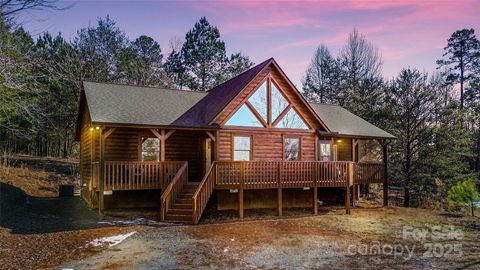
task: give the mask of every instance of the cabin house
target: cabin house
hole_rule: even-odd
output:
[[[282,216],[282,209],[288,207],[309,207],[317,214],[319,196],[328,196],[340,190],[347,213],[358,198],[359,187],[382,182],[384,189],[384,203],[387,204],[387,145],[393,136],[339,106],[308,103],[287,77],[272,57],[206,92],[201,92],[89,82],[83,82],[76,135],[81,147],[80,167],[81,177],[81,195],[90,206],[104,213],[105,209],[135,207],[159,207],[162,220],[197,224],[208,203],[218,209],[235,209],[243,219],[244,209],[273,207],[278,209],[278,214]],[[383,151],[383,158],[375,162],[365,162],[361,153],[362,142],[376,142]]]

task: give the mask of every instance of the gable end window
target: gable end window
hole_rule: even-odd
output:
[[[295,105],[291,103],[277,85],[272,78],[269,77],[260,84],[260,85],[238,109],[225,123],[226,126],[249,127],[269,128],[296,129],[307,130],[310,128],[299,114]]]
[[[285,137],[284,140],[284,160],[290,161],[301,160],[301,139],[298,137]]]

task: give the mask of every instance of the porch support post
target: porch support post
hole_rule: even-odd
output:
[[[348,171],[347,186],[345,192],[345,200],[346,214],[350,214],[350,191],[353,181],[353,163],[349,163],[348,166]]]
[[[160,133],[158,131],[154,129],[150,129],[150,130],[160,141],[160,161],[163,162],[165,161],[165,147],[166,141],[175,131],[176,130],[171,130],[166,133],[165,130],[161,130]]]
[[[359,140],[354,138],[352,138],[352,161],[356,163],[357,161],[358,163],[358,153],[357,149]],[[359,199],[359,185],[355,185],[355,183],[352,188],[352,195],[353,195],[352,199],[352,203],[353,207],[355,207]]]
[[[383,204],[384,206],[388,206],[388,146],[389,142],[385,142],[384,140],[382,147],[383,145],[383,153],[384,173],[383,192]]]
[[[100,156],[99,165],[100,169],[99,182],[99,213],[102,217],[104,214],[104,200],[105,178],[105,162],[104,158],[105,140],[114,132],[116,128],[111,128],[109,129],[104,131],[102,128],[100,131]]]
[[[215,133],[214,147],[213,158],[214,161],[218,161],[218,157],[219,143],[219,130],[216,130]]]
[[[318,189],[315,185],[315,187],[313,187],[313,212],[316,216],[318,213],[318,202],[317,204],[318,198]]]
[[[278,188],[277,191],[277,210],[278,216],[282,216],[283,213],[282,212],[283,208],[282,210],[282,188]]]
[[[99,168],[100,170],[98,182],[99,182],[99,195],[98,208],[100,216],[104,216],[104,149],[105,137],[103,131],[104,130],[100,130],[99,154],[100,155],[99,160]]]

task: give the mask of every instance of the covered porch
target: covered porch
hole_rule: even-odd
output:
[[[168,213],[181,213],[183,219],[187,214],[190,218],[184,221],[192,223],[198,223],[214,190],[225,190],[238,195],[238,212],[241,219],[244,215],[244,190],[276,190],[278,215],[282,215],[282,197],[288,189],[311,190],[312,211],[315,215],[318,211],[318,188],[329,188],[344,189],[346,213],[349,213],[359,195],[359,186],[377,183],[383,183],[385,203],[388,196],[387,190],[386,155],[387,141],[379,141],[383,148],[383,162],[358,162],[358,139],[351,139],[351,161],[322,161],[318,160],[292,161],[232,161],[218,160],[217,132],[213,130],[184,130],[123,127],[104,127],[91,129],[93,141],[90,150],[95,158],[91,161],[92,175],[91,188],[98,197],[98,210],[103,216],[105,209],[105,197],[117,192],[158,190],[162,220],[168,220]],[[155,139],[158,146],[155,150],[142,148],[142,144],[149,139]],[[157,160],[144,160],[153,156]]]

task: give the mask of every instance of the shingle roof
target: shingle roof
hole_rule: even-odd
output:
[[[192,127],[200,127],[207,128],[211,122],[236,95],[266,67],[275,60],[271,58],[259,64],[239,75],[219,85],[207,92],[203,92],[123,85],[106,83],[84,82],[83,86],[86,100],[82,99],[81,103],[86,102],[89,110],[92,123],[101,124],[159,126]],[[340,106],[323,104],[309,103],[313,110],[330,131],[340,135],[379,138],[394,138],[394,136],[346,110]],[[77,124],[77,137],[79,129],[80,120]]]
[[[207,95],[194,106],[173,123],[174,125],[196,127],[207,126],[235,96],[267,66],[274,60],[271,58],[253,67],[239,75],[209,90]]]
[[[145,87],[89,82],[84,82],[83,86],[92,122],[97,123],[131,124],[138,125],[150,125],[155,126],[170,125],[179,117],[204,97],[207,93],[201,92]]]
[[[370,123],[340,106],[336,105],[310,103],[311,106],[331,131],[340,135],[355,136],[378,138],[395,138],[394,136]]]

